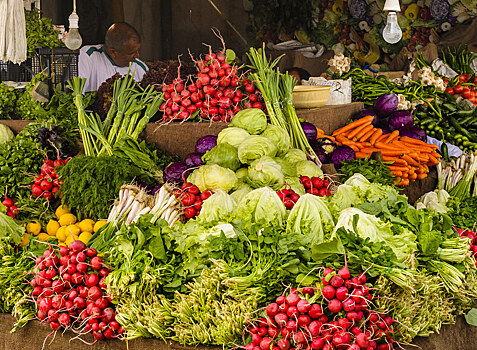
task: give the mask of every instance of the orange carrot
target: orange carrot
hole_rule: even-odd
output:
[[[380,142],[376,142],[375,147],[377,148],[391,150],[398,150],[403,152],[401,153],[410,153],[410,150],[407,148],[405,148],[392,144],[393,143],[389,144]]]
[[[440,162],[431,154],[428,154],[429,160],[429,164],[427,165],[436,165]]]
[[[358,151],[359,152],[355,152],[356,158],[363,158],[363,159],[369,156],[368,154]]]
[[[411,166],[408,172],[409,172],[410,175],[415,174],[415,167]]]
[[[373,129],[369,131],[359,139],[359,142],[364,142],[366,141],[374,134],[375,130],[376,129]]]
[[[411,181],[415,181],[413,180],[417,179],[418,173],[417,175],[414,171],[414,173],[410,174],[412,173],[409,174],[409,178]]]
[[[383,157],[383,161],[388,162],[393,162],[393,165],[398,165],[407,166],[408,164],[404,159],[396,157],[384,156]]]
[[[421,162],[426,163],[430,160],[429,159],[428,154],[422,153],[420,153],[418,157]]]
[[[323,136],[325,133],[323,130],[317,127],[316,126],[317,132],[317,138],[319,138]],[[322,135],[319,137],[318,136],[318,135]]]
[[[388,165],[388,167],[389,167],[391,171],[399,171],[408,172],[409,170],[409,168],[405,166],[404,167],[402,166],[398,166]]]
[[[403,154],[401,158],[406,161],[409,165],[415,166],[419,166],[419,163],[413,158],[409,156],[411,155]]]
[[[345,141],[351,141],[348,138],[342,135],[337,135],[336,137],[336,141],[340,143],[344,142]]]
[[[369,147],[371,148],[364,148],[359,151],[367,154],[372,154],[374,152],[378,152],[382,151],[380,149]]]
[[[351,131],[349,133],[347,136],[349,139],[353,139],[355,136],[359,139],[362,135],[362,132],[365,131],[364,133],[374,128],[371,124],[370,124],[367,123],[357,127]],[[360,135],[359,137],[357,136]]]
[[[393,132],[389,134],[388,138],[384,141],[382,142],[387,143],[388,143],[397,138],[398,136],[399,138],[399,132],[398,130],[394,130]]]
[[[433,151],[431,148],[419,145],[407,143],[408,142],[402,142],[409,148],[418,151],[422,153],[432,153]]]
[[[370,140],[371,145],[372,144],[375,144],[377,141],[382,135],[382,129],[377,129],[375,133],[372,136]]]
[[[373,116],[366,116],[351,123],[341,128],[334,131],[332,135],[333,136],[344,133],[344,132],[349,131],[358,127],[364,124],[370,124],[374,118]]]
[[[362,141],[366,141],[367,139],[368,138],[364,139],[364,137],[371,133],[371,136],[375,131],[376,130],[373,125],[368,125],[366,128],[362,129],[359,133],[355,135],[354,139],[357,140]]]
[[[395,175],[397,177],[402,177],[402,175],[403,175],[401,171],[393,170],[395,171],[391,171],[391,173]]]
[[[431,154],[434,158],[438,159],[442,157],[441,154],[438,153],[434,151],[434,152],[431,153],[430,156]]]
[[[427,177],[427,173],[418,173],[416,177],[418,180],[421,180],[426,178]]]
[[[372,145],[368,142],[358,142],[357,141],[356,146],[361,149],[363,148],[372,147]]]
[[[403,179],[397,184],[396,185],[401,187],[409,185],[409,179],[405,178],[407,179]]]
[[[400,140],[405,142],[414,144],[431,148],[436,149],[439,147],[436,145],[429,144],[423,141],[412,138],[405,136],[404,136],[400,138]]]
[[[387,139],[389,136],[389,134],[384,134],[379,137],[378,138],[376,141],[383,142],[383,140]]]

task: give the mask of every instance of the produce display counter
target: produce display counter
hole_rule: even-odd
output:
[[[219,350],[223,347],[210,347],[202,346],[194,348],[192,347],[185,347],[175,342],[164,343],[161,339],[136,339],[128,342],[117,340],[104,340],[97,343],[92,347],[77,340],[70,341],[74,333],[68,332],[62,333],[58,332],[55,337],[51,337],[46,341],[44,350],[63,350],[67,349],[78,350],[128,350],[188,350],[192,349],[203,350]],[[475,330],[472,326],[466,324],[463,317],[459,317],[455,325],[444,325],[441,330],[441,334],[434,334],[429,337],[416,337],[413,343],[415,346],[409,346],[405,349],[418,349],[416,346],[420,347],[424,350],[475,350],[477,347],[477,342]],[[10,314],[0,314],[0,350],[38,350],[42,348],[43,341],[51,331],[49,326],[42,325],[37,321],[31,322],[24,327],[11,334],[9,332],[12,327],[15,320]]]

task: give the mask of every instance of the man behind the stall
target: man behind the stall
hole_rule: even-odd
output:
[[[112,25],[106,33],[104,45],[95,45],[85,46],[80,49],[78,68],[78,75],[87,79],[85,86],[84,92],[97,90],[100,85],[113,75],[117,73],[123,76],[127,74],[131,63],[130,74],[134,74],[134,80],[140,81],[145,73],[148,69],[145,63],[139,60],[139,51],[141,44],[141,39],[139,34],[135,28],[124,22],[119,22]]]

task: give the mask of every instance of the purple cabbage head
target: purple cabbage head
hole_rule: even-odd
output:
[[[431,4],[430,5],[430,11],[431,17],[437,20],[442,20],[446,19],[449,13],[450,7],[449,2],[446,0],[432,0]]]
[[[204,154],[208,151],[210,150],[217,145],[217,136],[211,135],[207,135],[198,139],[195,145],[195,152],[202,154]]]
[[[193,153],[191,153],[186,157],[185,162],[188,167],[197,167],[203,165],[204,163],[202,160],[202,154],[195,152]]]
[[[186,164],[182,162],[174,162],[170,164],[164,169],[163,176],[163,178],[164,182],[168,182],[172,183],[179,184],[183,183],[183,174],[188,168],[187,164]],[[184,174],[184,179],[186,176],[186,174]]]
[[[385,117],[397,109],[398,103],[398,99],[397,95],[393,94],[385,94],[378,97],[378,98],[374,103],[373,107],[374,111],[378,114],[379,117]]]
[[[313,142],[315,139],[316,141],[317,133],[317,129],[312,123],[306,122],[301,122],[301,125],[306,137],[308,141],[309,142]]]
[[[407,128],[411,127],[414,123],[414,118],[411,112],[406,110],[399,110],[392,112],[392,113],[389,117],[388,125],[390,130],[400,130],[403,128]]]
[[[331,156],[331,163],[334,165],[337,170],[341,168],[342,164],[343,161],[354,160],[356,157],[355,151],[350,147],[346,145],[341,145],[343,146],[340,146],[335,150]]]

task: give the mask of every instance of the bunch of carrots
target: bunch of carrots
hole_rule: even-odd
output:
[[[351,123],[333,132],[332,136],[338,145],[346,145],[352,148],[356,153],[356,158],[365,158],[370,157],[373,152],[381,152],[384,162],[392,162],[388,166],[393,174],[396,176],[395,184],[398,186],[405,186],[417,179],[420,180],[426,178],[429,172],[429,166],[437,165],[439,163],[438,159],[442,156],[436,152],[437,146],[429,144],[419,140],[407,137],[400,137],[398,130],[383,135],[382,129],[376,128],[371,124],[373,120],[373,116],[366,116]]]

